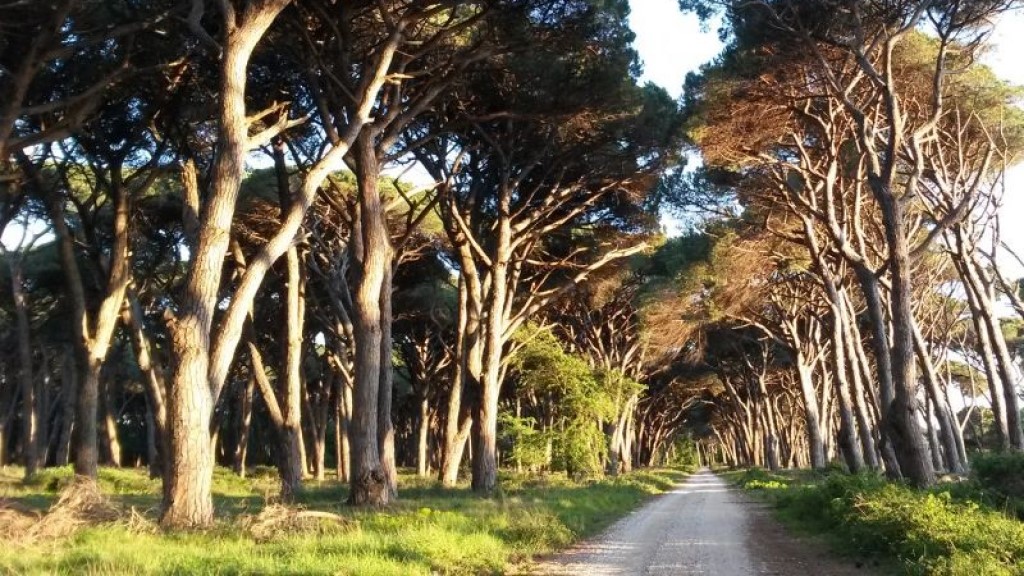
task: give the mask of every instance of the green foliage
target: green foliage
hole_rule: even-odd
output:
[[[1024,560],[1024,524],[1008,517],[1001,511],[981,503],[959,484],[943,485],[928,492],[889,482],[874,474],[811,473],[802,477],[770,475],[761,471],[748,471],[739,480],[744,487],[770,495],[783,517],[812,532],[830,534],[849,553],[897,562],[906,574],[985,575],[1021,574],[1021,564]]]
[[[671,449],[668,452],[669,457],[665,463],[670,466],[691,469],[696,469],[699,465],[699,453],[696,445],[692,438],[688,436],[679,436],[674,439]]]
[[[978,454],[973,457],[971,463],[971,474],[974,487],[991,501],[993,505],[1004,508],[1015,513],[1018,518],[1024,519],[1024,454],[1003,452]]]
[[[531,469],[547,463],[547,447],[550,442],[553,469],[566,471],[573,477],[582,478],[600,475],[608,449],[607,440],[600,424],[614,419],[624,399],[642,391],[643,385],[616,370],[594,369],[580,356],[566,351],[556,337],[548,330],[529,325],[519,331],[514,338],[518,349],[511,358],[511,366],[518,377],[518,395],[546,398],[545,409],[550,413],[542,429],[536,419],[504,416],[505,436],[513,442],[512,455],[516,461]]]
[[[565,424],[556,436],[554,457],[556,466],[560,469],[564,470],[573,478],[580,479],[600,476],[603,472],[602,464],[607,454],[606,437],[593,420],[575,419]]]
[[[511,459],[519,466],[531,471],[537,471],[543,468],[548,462],[547,446],[553,441],[552,435],[538,429],[536,419],[529,417],[517,417],[504,411],[499,417],[499,428],[504,439],[511,443]]]
[[[302,507],[341,515],[347,521],[342,528],[296,532],[282,529],[268,539],[256,539],[246,530],[246,519],[260,512],[267,497],[277,485],[276,477],[257,468],[253,477],[242,479],[221,468],[215,472],[214,491],[220,515],[218,523],[209,531],[168,535],[154,528],[160,486],[139,469],[100,470],[101,486],[119,503],[142,515],[129,521],[86,527],[67,539],[0,549],[0,573],[25,574],[81,573],[100,574],[372,574],[376,575],[489,574],[507,572],[536,554],[547,553],[599,531],[651,495],[667,490],[683,478],[681,471],[649,470],[584,485],[561,475],[514,475],[503,480],[501,498],[481,499],[465,488],[444,490],[432,481],[401,475],[402,500],[386,511],[358,510],[341,505],[346,496],[344,487],[332,482],[307,487],[302,496]],[[54,499],[58,485],[71,475],[69,469],[48,472],[28,486],[20,481],[21,472],[13,467],[0,472],[0,496],[43,509]]]

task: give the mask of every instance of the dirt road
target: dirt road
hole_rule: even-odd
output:
[[[535,573],[592,576],[633,575],[689,575],[700,574],[729,576],[762,575],[794,576],[811,574],[846,575],[865,575],[868,571],[835,560],[815,542],[808,542],[792,537],[771,518],[763,505],[752,502],[707,470],[692,475],[686,483],[675,490],[654,500],[614,525],[599,538],[584,543],[539,565]]]

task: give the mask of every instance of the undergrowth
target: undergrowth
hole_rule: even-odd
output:
[[[436,482],[402,474],[400,481],[400,501],[385,510],[355,510],[345,506],[346,487],[332,481],[306,487],[296,505],[285,509],[273,503],[278,488],[274,471],[259,471],[244,480],[223,469],[215,473],[214,494],[219,517],[216,525],[204,532],[166,533],[156,529],[160,484],[140,470],[102,469],[98,484],[107,498],[123,512],[118,519],[82,527],[63,537],[21,544],[0,541],[0,573],[19,574],[83,573],[104,574],[496,574],[527,563],[530,557],[562,548],[578,539],[596,533],[651,495],[667,490],[686,475],[678,470],[641,471],[613,478],[583,483],[570,481],[563,475],[536,476],[510,475],[503,478],[500,491],[491,498],[476,497],[468,488],[443,489]],[[9,469],[0,475],[0,508],[5,502],[42,515],[73,480],[69,469],[45,470],[27,483],[18,479],[19,469]]]
[[[999,477],[985,465],[975,466],[976,476],[967,481],[942,483],[929,490],[918,490],[868,473],[853,475],[835,471],[770,473],[756,469],[733,473],[733,480],[745,488],[767,496],[778,507],[780,516],[789,523],[810,532],[828,535],[845,553],[895,566],[899,572],[912,575],[993,576],[1024,574],[1024,526],[1005,506],[1006,495],[993,488],[993,478]],[[1007,475],[999,485],[1005,490],[1019,485],[1020,476]],[[1019,465],[1001,462],[999,470]]]

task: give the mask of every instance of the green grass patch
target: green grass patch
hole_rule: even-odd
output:
[[[818,472],[804,471],[773,474],[759,469],[730,473],[734,482],[771,500],[784,521],[807,532],[826,535],[844,553],[864,558],[875,559],[903,574],[920,575],[992,576],[1024,574],[1024,524],[1000,508],[991,504],[992,500],[972,482],[943,483],[929,490],[917,490],[872,474],[851,475],[838,472]]]
[[[288,526],[257,538],[248,526],[278,490],[274,470],[262,471],[243,479],[218,469],[213,483],[218,516],[217,525],[201,533],[169,534],[155,528],[159,502],[160,481],[148,478],[143,470],[101,470],[99,482],[105,494],[144,522],[121,521],[80,529],[68,538],[22,546],[0,546],[0,573],[21,574],[83,573],[105,574],[497,574],[528,561],[534,555],[551,552],[599,531],[652,495],[667,490],[686,477],[680,470],[641,471],[618,477],[579,484],[559,475],[540,477],[503,475],[500,491],[493,498],[479,498],[467,488],[445,489],[434,482],[403,474],[400,479],[400,501],[386,510],[356,510],[345,506],[346,487],[332,481],[305,487],[298,506],[342,515],[344,523],[326,523],[301,530]],[[0,497],[44,511],[71,478],[71,469],[46,470],[27,483],[20,480],[20,470],[12,468],[0,472]]]

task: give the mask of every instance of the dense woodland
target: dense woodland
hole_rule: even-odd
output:
[[[348,484],[350,504],[384,506],[400,496],[396,471],[407,466],[450,487],[467,477],[481,494],[495,491],[500,467],[592,477],[697,455],[704,463],[875,470],[927,487],[942,473],[964,473],[973,450],[1024,451],[1019,388],[1024,291],[994,264],[1014,255],[999,239],[1006,171],[1020,160],[1024,136],[1020,94],[978,62],[997,16],[1020,3],[1009,0],[771,0],[724,2],[681,0],[681,8],[721,24],[727,50],[689,79],[681,102],[654,85],[642,85],[625,0],[191,0],[49,0],[0,2],[0,281],[0,464],[19,463],[30,477],[42,467],[72,465],[77,476],[95,479],[99,466],[146,466],[163,484],[162,524],[169,527],[207,526],[215,515],[210,491],[214,467],[276,466],[285,501],[329,474]],[[688,222],[687,234],[666,239],[659,220],[669,213]]]

